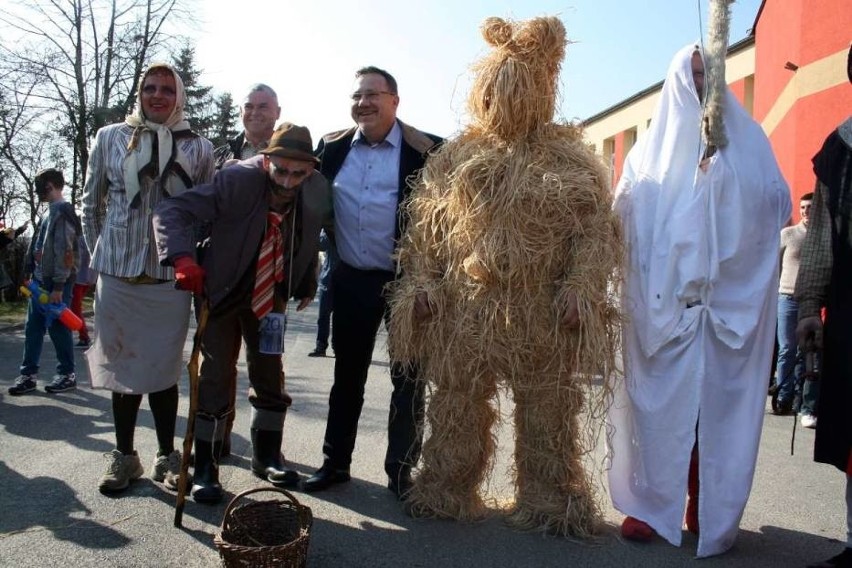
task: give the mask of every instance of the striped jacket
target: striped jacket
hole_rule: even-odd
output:
[[[151,177],[143,175],[138,202],[131,207],[124,188],[122,167],[133,129],[122,123],[106,126],[97,132],[90,154],[87,177],[82,198],[82,224],[87,246],[91,252],[90,267],[98,272],[118,277],[134,277],[144,275],[160,279],[173,279],[173,268],[159,265],[151,220],[154,206],[168,196],[159,191]],[[195,185],[210,182],[215,172],[212,143],[203,137],[192,135],[173,139],[192,166],[187,173]]]

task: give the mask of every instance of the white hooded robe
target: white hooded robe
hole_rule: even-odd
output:
[[[611,442],[610,490],[615,509],[643,521],[674,546],[681,542],[690,454],[697,435],[699,450],[699,558],[722,553],[732,546],[751,488],[763,419],[776,319],[779,233],[791,214],[790,196],[765,134],[728,90],[725,94],[724,122],[729,144],[710,159],[706,173],[697,168],[704,149],[700,131],[702,108],[692,79],[691,56],[698,48],[692,44],[678,52],[671,64],[650,129],[629,154],[616,192],[615,209],[622,218],[628,253],[623,299],[628,321],[624,330],[624,379],[614,384],[614,400],[609,415]]]

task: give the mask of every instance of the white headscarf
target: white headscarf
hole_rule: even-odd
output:
[[[615,195],[615,208],[622,217],[629,250],[626,296],[645,356],[652,356],[664,343],[695,328],[685,315],[687,305],[706,305],[718,337],[734,349],[742,346],[753,332],[763,306],[762,295],[776,285],[778,234],[791,213],[789,193],[766,137],[728,89],[724,95],[723,118],[729,144],[714,155],[705,174],[697,167],[705,149],[701,134],[702,107],[692,77],[691,59],[700,48],[692,44],[681,49],[672,60],[650,128],[629,154]]]
[[[174,192],[175,185],[184,186],[180,178],[166,171],[172,161],[174,145],[173,132],[190,131],[190,126],[184,117],[185,91],[182,80],[172,67],[163,63],[155,63],[148,68],[140,79],[137,91],[137,100],[133,113],[126,118],[125,123],[134,129],[123,166],[124,183],[129,204],[140,191],[139,174],[152,160],[153,139],[156,135],[158,151],[158,172],[162,186],[171,196]],[[170,71],[174,78],[176,89],[176,101],[174,109],[164,123],[155,123],[145,117],[142,102],[142,91],[146,78],[153,72]],[[180,151],[176,151],[174,161],[182,166],[184,171],[190,173],[188,163]]]

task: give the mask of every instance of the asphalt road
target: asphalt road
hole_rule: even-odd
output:
[[[39,392],[19,397],[9,396],[6,391],[16,377],[22,352],[23,329],[11,328],[0,333],[0,566],[26,567],[65,566],[122,567],[172,566],[189,567],[218,566],[219,560],[213,541],[227,503],[209,507],[187,501],[182,529],[173,528],[175,495],[144,476],[119,498],[100,495],[96,485],[107,464],[103,454],[114,447],[109,392],[90,390],[84,356],[78,351],[78,390],[51,396],[41,390],[54,371],[55,357],[48,339],[45,346]],[[498,515],[475,524],[410,519],[386,487],[383,464],[390,383],[383,341],[374,354],[352,470],[353,481],[318,494],[295,493],[298,499],[312,508],[314,519],[308,565],[314,567],[447,567],[684,566],[695,563],[696,538],[685,532],[682,547],[676,548],[660,540],[644,545],[625,542],[617,536],[621,516],[611,508],[601,487],[607,525],[596,540],[587,542],[510,530]],[[814,431],[797,428],[795,456],[789,456],[793,417],[776,417],[767,412],[757,473],[736,546],[724,556],[700,561],[701,566],[785,567],[802,565],[837,553],[845,539],[844,478],[835,468],[811,462]],[[285,453],[301,474],[310,474],[319,465],[334,359],[306,358],[314,342],[316,302],[303,313],[292,315],[286,340],[287,387],[294,400],[285,425]],[[222,463],[221,480],[229,496],[263,484],[248,472],[251,453],[248,432],[247,379],[242,361],[233,456]],[[489,493],[503,503],[511,498],[508,466],[513,440],[511,429],[504,427],[499,433],[499,455]],[[151,414],[143,401],[135,443],[148,474],[156,448]],[[186,376],[182,377],[178,436],[183,437],[188,400]],[[505,419],[510,403],[501,404]]]

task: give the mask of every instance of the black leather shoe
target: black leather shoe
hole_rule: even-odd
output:
[[[309,478],[302,483],[302,489],[306,492],[316,492],[324,490],[333,485],[348,482],[351,478],[349,471],[345,470],[340,470],[324,465]]]
[[[774,396],[771,402],[772,412],[775,415],[784,416],[793,414],[793,401],[785,401],[777,400]]]
[[[308,357],[326,357],[326,350],[317,348],[308,354]]]
[[[399,501],[405,501],[413,486],[413,481],[410,475],[400,475],[398,480],[396,479],[390,478],[387,486],[390,491],[394,493]]]

